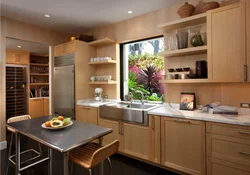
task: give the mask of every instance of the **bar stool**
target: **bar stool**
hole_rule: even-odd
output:
[[[16,132],[12,129],[8,127],[7,126],[7,130],[11,132],[11,136],[9,148],[8,153],[8,158],[6,170],[6,175],[8,174],[9,162],[10,162],[15,165],[16,165],[15,161],[11,159],[14,158],[16,155],[17,154],[11,155],[11,149],[13,142],[12,144],[13,140],[13,137],[15,133]],[[19,154],[21,155],[29,152],[33,152],[37,155],[29,159],[22,162],[20,163],[22,164],[30,161],[40,157],[41,155],[42,157],[42,152],[41,145],[39,142],[39,152],[33,149],[29,149],[24,151]],[[28,120],[32,118],[28,115],[24,115],[22,116],[12,117],[7,120],[7,123],[11,123],[21,121]]]
[[[116,140],[115,141],[105,146],[101,146],[100,144],[94,143],[90,143],[85,146],[78,148],[75,149],[69,152],[69,159],[73,162],[89,170],[89,175],[92,175],[92,168],[98,164],[102,162],[106,159],[108,160],[110,168],[111,173],[112,171],[111,159],[110,161],[109,157],[112,155],[118,152],[119,146],[119,142],[120,141]],[[72,172],[73,165],[71,168],[71,174]]]

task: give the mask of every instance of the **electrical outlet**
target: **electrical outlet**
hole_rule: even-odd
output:
[[[243,108],[250,108],[250,103],[242,103],[239,105]]]

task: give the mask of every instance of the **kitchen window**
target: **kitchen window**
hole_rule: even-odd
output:
[[[125,95],[132,94],[135,100],[141,100],[141,94],[143,94],[145,100],[152,101],[161,101],[161,97],[164,93],[164,85],[158,82],[161,80],[164,73],[164,59],[157,54],[164,50],[164,37],[158,37],[156,38],[146,39],[144,40],[127,43],[121,45],[121,76],[122,74],[121,81],[121,99],[124,99]]]

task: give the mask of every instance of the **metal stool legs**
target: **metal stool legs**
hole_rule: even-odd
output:
[[[89,169],[89,175],[92,175],[92,171],[93,170]]]
[[[110,174],[112,174],[112,166],[110,158],[107,158],[107,159],[109,163],[110,170]]]
[[[15,155],[11,155],[11,150],[13,142],[13,138],[15,133],[11,133],[11,137],[10,142],[8,153],[8,158],[7,156],[8,160],[7,159],[6,173],[4,174],[8,175],[8,171],[10,162],[14,164],[15,166],[15,162],[12,160],[11,160],[14,156],[15,158]],[[36,153],[38,155],[28,160],[21,162],[21,164],[22,164],[35,159],[42,156],[42,150],[40,142],[39,144],[39,152],[38,152],[33,149],[31,149],[21,152],[20,155],[24,153],[26,153],[30,151],[32,151]]]

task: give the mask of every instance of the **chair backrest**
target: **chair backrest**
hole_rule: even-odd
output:
[[[21,115],[23,116],[18,116],[9,118],[7,121],[7,123],[11,123],[20,121],[32,119],[31,118],[29,115]]]
[[[120,141],[116,140],[111,143],[95,151],[91,158],[91,159],[90,163],[91,161],[90,167],[93,167],[101,162],[102,162],[109,157],[114,154],[118,152],[119,146],[119,142]]]

